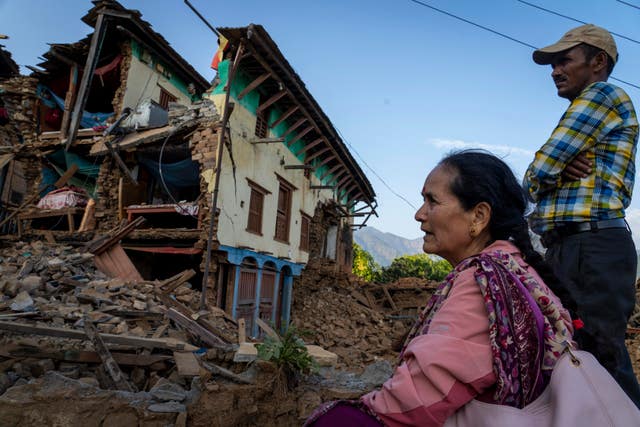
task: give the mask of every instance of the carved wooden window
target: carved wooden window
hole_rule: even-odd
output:
[[[304,251],[309,252],[310,244],[310,231],[311,217],[301,212],[301,223],[300,246],[300,250]]]
[[[178,98],[174,96],[163,88],[161,86],[160,90],[160,94],[159,105],[166,110],[168,110],[169,104],[171,102],[176,102]]]
[[[263,210],[264,202],[264,196],[270,192],[252,181],[248,180],[248,183],[251,190],[250,196],[248,220],[246,231],[257,234],[262,235]]]
[[[287,182],[279,178],[279,188],[276,218],[276,225],[274,239],[283,242],[288,243],[289,239],[289,233],[291,214],[291,200],[294,187],[287,183]]]

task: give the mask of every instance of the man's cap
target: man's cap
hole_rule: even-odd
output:
[[[612,58],[614,63],[617,62],[618,54],[616,44],[611,34],[603,28],[591,24],[587,24],[572,29],[565,33],[559,41],[549,46],[537,50],[533,52],[533,59],[537,64],[544,65],[551,64],[555,55],[560,52],[570,49],[582,43],[590,45],[603,50]]]

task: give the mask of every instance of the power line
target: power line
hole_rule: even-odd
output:
[[[640,10],[640,6],[638,6],[634,4],[629,3],[621,0],[615,0],[618,2],[622,4],[626,5],[630,7],[635,8]]]
[[[406,203],[413,209],[417,210],[417,208],[403,196],[397,192],[369,165],[353,146],[346,140],[338,128],[334,126],[343,142],[347,145],[350,150],[354,152],[363,164],[381,181],[383,185],[397,197],[404,201]]]
[[[537,47],[525,42],[485,26],[481,25],[469,20],[430,5],[419,0],[409,0],[409,1],[436,11],[451,17],[497,35],[517,43],[533,49],[538,49]],[[619,82],[640,90],[640,86],[618,78],[613,77],[609,77],[609,79]]]
[[[569,16],[565,15],[559,13],[532,3],[522,0],[515,0],[529,6],[555,15],[575,22],[583,24],[587,24],[587,22],[582,21]],[[640,45],[640,41],[631,38],[612,31],[608,31],[612,34],[616,36],[627,40]],[[621,0],[616,0],[619,1]],[[620,2],[623,3],[625,2]]]
[[[417,4],[434,10],[451,17],[490,32],[525,46],[533,49],[537,49],[535,46],[514,38],[503,33],[497,31],[485,26],[476,23],[443,10],[430,5],[421,1],[417,0],[408,0]]]

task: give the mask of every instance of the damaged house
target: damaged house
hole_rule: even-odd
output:
[[[9,116],[2,126],[2,204],[0,208],[0,229],[4,238],[35,237],[82,243],[129,223],[130,227],[119,243],[95,258],[97,266],[109,275],[136,280],[164,279],[191,268],[197,273],[191,283],[202,290],[201,307],[221,307],[235,319],[245,319],[248,336],[258,336],[257,318],[281,327],[289,323],[293,284],[310,260],[325,259],[338,271],[351,271],[352,228],[363,225],[377,208],[373,188],[326,115],[263,27],[258,25],[219,29],[226,43],[220,45],[223,59],[218,65],[218,75],[212,87],[138,13],[110,0],[96,0],[83,21],[95,29],[89,37],[72,44],[53,44],[31,76],[2,76],[0,99]]]

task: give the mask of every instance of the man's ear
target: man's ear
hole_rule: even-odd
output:
[[[491,220],[492,212],[491,206],[485,202],[479,202],[473,209],[473,222],[477,227],[481,231],[488,228],[490,220]]]
[[[600,73],[604,71],[606,74],[607,65],[609,60],[607,54],[603,51],[599,51],[591,60],[591,65],[595,73]]]

